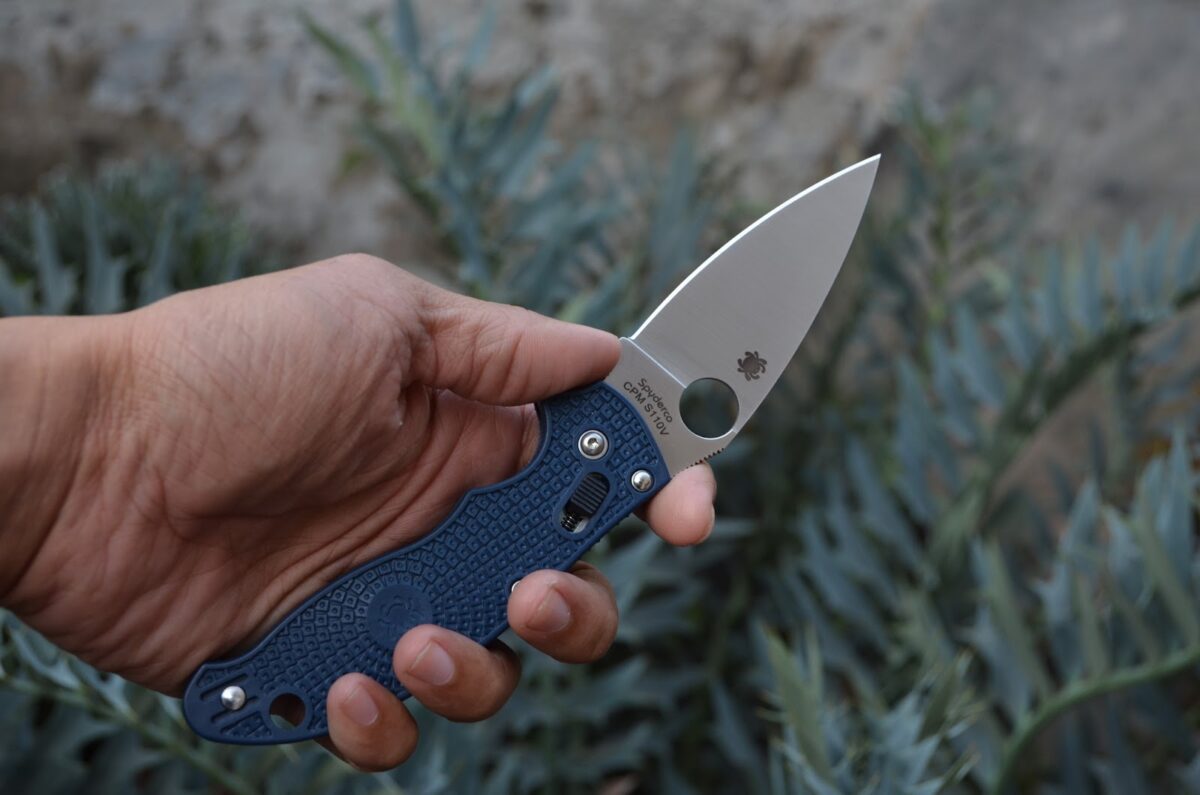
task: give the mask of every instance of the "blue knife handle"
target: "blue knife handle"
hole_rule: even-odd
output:
[[[533,460],[524,470],[506,481],[466,493],[448,518],[420,541],[369,562],[325,587],[292,612],[253,649],[235,659],[208,662],[197,669],[183,696],[184,715],[196,734],[211,740],[239,744],[269,744],[294,742],[327,734],[326,695],[339,676],[356,671],[368,675],[403,699],[410,695],[392,673],[393,646],[408,629],[427,622],[443,626],[486,644],[507,629],[506,606],[513,584],[536,569],[567,569],[605,534],[670,480],[663,458],[638,410],[612,387],[601,382],[538,404],[542,442]],[[306,713],[295,728],[278,725],[269,714],[276,698],[297,697]],[[598,430],[609,440],[606,454],[592,461],[580,451],[579,438],[589,430]],[[220,694],[232,685],[241,689],[245,702],[238,709],[226,709]],[[653,486],[643,493],[632,487],[631,476],[640,469],[652,474]],[[591,517],[571,530],[564,513],[578,515],[580,503],[595,508]]]

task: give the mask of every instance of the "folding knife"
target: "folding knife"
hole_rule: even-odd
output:
[[[184,715],[195,732],[210,740],[242,744],[287,743],[327,734],[326,695],[337,678],[352,671],[369,675],[403,699],[409,695],[392,672],[392,651],[404,632],[425,622],[447,627],[486,645],[506,629],[506,606],[512,588],[527,574],[544,568],[567,569],[613,527],[662,488],[673,475],[723,450],[756,410],[806,335],[840,269],[861,219],[878,165],[878,155],[826,178],[770,212],[730,241],[689,275],[629,338],[622,338],[620,360],[607,379],[538,404],[542,441],[530,465],[509,480],[465,493],[449,517],[420,541],[377,558],[324,587],[283,620],[252,650],[234,659],[207,662],[193,675],[183,698]],[[723,434],[710,438],[693,433],[681,419],[680,404],[685,387],[701,379],[716,379],[731,388],[737,402],[736,419]],[[297,726],[279,725],[272,717],[272,705],[279,699],[299,700],[305,714]]]

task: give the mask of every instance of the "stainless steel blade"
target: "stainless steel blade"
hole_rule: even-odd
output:
[[[878,155],[830,176],[780,205],[727,243],[685,279],[646,320],[631,338],[623,339],[622,359],[607,381],[640,406],[673,474],[720,451],[731,441],[761,403],[805,337],[838,274],[859,225],[877,172]],[[732,389],[739,405],[734,425],[721,437],[707,438],[691,433],[679,416],[679,401],[684,389],[697,379],[719,379]]]

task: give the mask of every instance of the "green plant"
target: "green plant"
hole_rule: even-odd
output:
[[[229,214],[214,206],[197,180],[184,178],[175,167],[161,162],[144,165],[123,164],[107,167],[93,180],[81,180],[65,173],[49,180],[38,199],[0,203],[0,315],[87,313],[109,313],[130,309],[182,290],[233,279],[264,268],[251,245],[248,231]]]
[[[62,653],[6,614],[0,614],[0,698],[4,703],[2,736],[6,739],[0,747],[0,785],[7,792],[68,793],[81,792],[173,792],[288,793],[349,792],[345,785],[358,778],[350,768],[315,748],[301,754],[285,747],[263,751],[221,746],[200,741],[184,723],[177,700],[133,686],[115,676],[103,674]],[[354,792],[395,791],[395,787],[363,780],[354,784]]]
[[[1166,225],[1148,240],[1127,232],[1119,255],[1104,259],[1095,245],[1033,257],[986,248],[953,264],[958,272],[928,299],[911,300],[912,289],[893,304],[923,313],[915,335],[889,337],[897,400],[843,436],[818,498],[801,510],[795,529],[803,547],[782,556],[764,578],[776,596],[775,624],[798,636],[811,632],[820,651],[793,665],[779,652],[770,657],[785,718],[778,746],[779,791],[1013,791],[1128,792],[1194,787],[1196,711],[1190,697],[1198,664],[1194,485],[1190,432],[1194,425],[1195,369],[1176,364],[1187,329],[1178,316],[1195,303],[1200,283],[1200,227],[1178,240]],[[1066,418],[1084,429],[1072,442],[1073,470],[1030,451],[1038,437]],[[881,773],[878,744],[882,725],[889,725],[916,777]],[[946,731],[944,701],[923,695],[931,682],[947,687],[966,715]],[[1171,427],[1177,428],[1168,458],[1144,462],[1145,452],[1163,448]],[[1037,494],[1034,468],[1046,470],[1053,493]],[[825,715],[854,712],[850,730]],[[856,413],[852,399],[838,413]]]

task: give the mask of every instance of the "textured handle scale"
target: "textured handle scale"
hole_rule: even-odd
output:
[[[545,568],[567,569],[608,531],[670,479],[654,439],[634,407],[609,386],[600,382],[584,389],[560,395],[538,406],[543,440],[535,458],[519,475],[496,485],[468,492],[438,528],[417,543],[378,558],[325,587],[293,612],[251,651],[236,659],[206,663],[196,672],[185,692],[183,704],[187,721],[200,736],[217,741],[246,744],[271,744],[310,739],[327,733],[326,694],[336,679],[349,672],[363,672],[405,699],[408,695],[392,671],[392,649],[405,631],[421,623],[435,623],[487,644],[507,628],[506,607],[512,585],[526,574]],[[583,479],[593,473],[604,475],[609,491],[591,518],[574,532],[566,530],[561,519],[564,507]],[[269,715],[274,700],[290,695],[300,698],[306,716],[295,729],[279,726]],[[597,461],[584,458],[577,446],[580,434],[593,429],[603,432],[610,442],[607,453]],[[221,692],[232,684],[242,689],[246,703],[231,711],[222,705]],[[629,484],[632,473],[642,468],[654,475],[653,489],[639,493]]]

